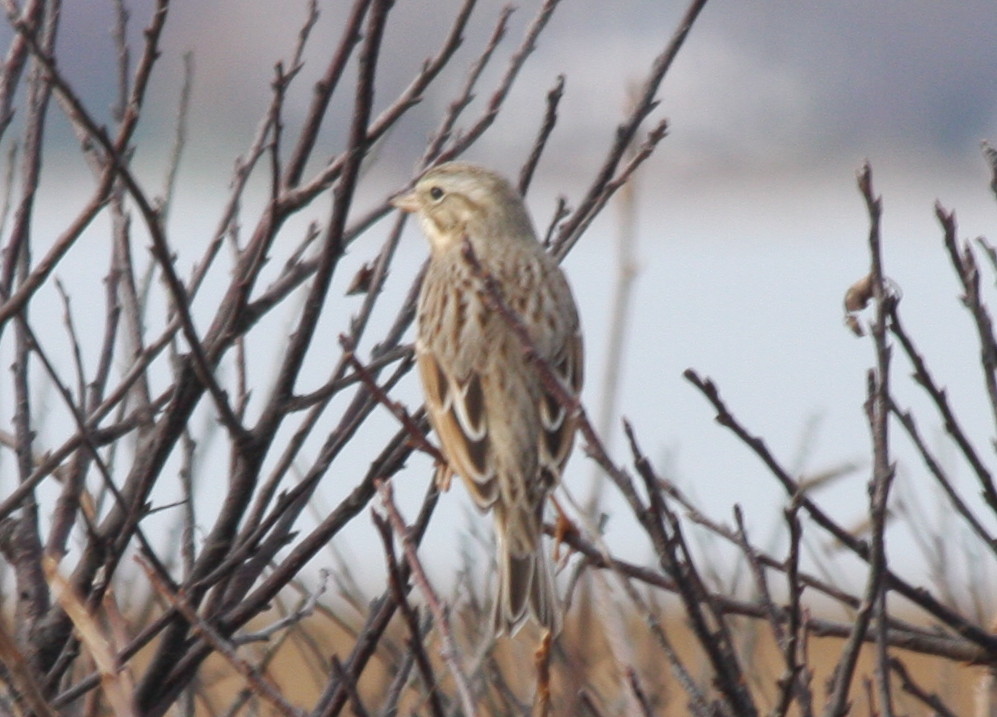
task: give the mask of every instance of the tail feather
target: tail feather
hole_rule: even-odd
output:
[[[494,610],[494,627],[496,636],[506,633],[511,637],[516,634],[528,617],[532,617],[542,627],[557,635],[561,628],[561,615],[552,570],[541,543],[534,552],[513,555],[506,541],[500,537],[498,548],[499,581]]]

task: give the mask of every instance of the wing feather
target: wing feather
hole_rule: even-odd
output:
[[[556,394],[544,388],[541,393],[539,404],[539,413],[543,430],[541,450],[541,461],[554,475],[558,475],[566,462],[572,448],[577,422]],[[551,368],[563,387],[576,396],[580,393],[583,377],[583,349],[581,335],[576,331],[565,344],[562,352],[551,364]]]
[[[461,381],[448,375],[433,355],[425,350],[417,352],[417,364],[423,384],[430,420],[455,471],[463,478],[476,504],[484,510],[496,501],[498,490],[495,471],[488,441],[486,415],[484,409],[484,398],[478,375],[472,374]]]

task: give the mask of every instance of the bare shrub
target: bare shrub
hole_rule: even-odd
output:
[[[341,14],[341,41],[328,51],[301,120],[290,123],[286,98],[304,82],[303,62],[318,15],[313,1],[287,60],[274,66],[271,99],[250,145],[234,164],[230,194],[216,205],[215,228],[188,271],[177,257],[191,248],[173,227],[190,95],[181,91],[175,145],[159,192],[134,163],[140,125],[149,104],[171,2],[158,0],[137,45],[129,41],[128,11],[118,2],[119,95],[111,122],[67,80],[56,54],[59,2],[5,3],[12,35],[0,78],[0,132],[8,156],[0,270],[0,350],[14,365],[3,408],[0,549],[6,561],[0,585],[6,611],[0,631],[2,710],[12,714],[521,714],[652,714],[684,709],[701,715],[845,714],[857,700],[885,715],[917,702],[941,715],[958,713],[908,668],[927,655],[938,664],[994,665],[997,649],[981,594],[974,605],[953,584],[913,585],[892,570],[884,541],[895,469],[891,440],[898,432],[913,444],[984,561],[992,554],[997,494],[987,456],[976,449],[901,321],[899,298],[882,264],[879,202],[868,166],[858,176],[869,214],[869,272],[848,293],[849,321],[875,348],[864,402],[872,444],[866,531],[854,534],[822,510],[815,487],[788,472],[774,449],[742,423],[711,381],[690,369],[685,376],[785,490],[785,552],[759,547],[736,505],[732,525],[710,518],[654,468],[628,425],[628,459],[610,456],[582,405],[561,397],[581,417],[584,450],[620,493],[653,549],[654,562],[642,566],[611,554],[594,523],[599,501],[547,527],[569,577],[567,629],[553,644],[532,633],[512,641],[489,638],[488,593],[458,575],[458,596],[447,596],[422,569],[417,548],[438,504],[435,487],[427,488],[418,511],[402,511],[393,498],[392,479],[417,452],[437,456],[421,410],[400,403],[392,391],[413,365],[407,340],[418,276],[394,305],[383,299],[404,223],[388,202],[408,179],[386,189],[371,177],[389,133],[406,131],[412,112],[446,69],[465,73],[411,172],[460,155],[491,129],[558,2],[544,2],[509,52],[501,51],[510,11],[496,13],[492,33],[465,59],[458,52],[476,3],[466,0],[447,19],[432,57],[413,59],[410,81],[388,101],[375,96],[379,68],[395,60],[383,43],[394,14],[389,0],[356,0]],[[561,259],[666,135],[654,97],[706,0],[694,0],[650,67],[580,198],[559,205],[546,231],[550,250]],[[953,214],[938,206],[945,246],[979,339],[983,386],[997,416],[997,349],[980,274],[996,271],[993,248],[960,243]],[[895,352],[900,351],[984,495],[984,509],[967,500],[919,433],[918,420],[893,398]],[[87,198],[54,233],[40,227],[48,176],[62,159],[47,139],[55,116],[70,126],[93,181]],[[831,537],[866,567],[864,589],[854,593],[804,566],[800,547],[805,533]],[[342,562],[320,577],[305,569],[333,538],[359,522],[372,523],[380,540],[364,566]],[[749,595],[730,593],[689,538],[693,531],[737,548],[751,580]],[[519,188],[526,193],[555,126],[564,86],[561,78],[550,89],[522,158]],[[269,376],[253,354],[273,346],[275,317],[291,317]],[[74,270],[103,274],[84,296],[63,288],[57,276]],[[356,268],[344,256],[363,237],[380,243],[374,259]],[[469,255],[495,308],[516,328],[518,320]],[[340,491],[335,505],[309,517],[331,473]],[[823,618],[809,607],[812,597],[840,607],[848,619]],[[383,576],[372,596],[353,577],[361,566]],[[336,280],[358,297],[347,309],[329,299]],[[394,415],[389,432],[370,427],[384,406]],[[349,119],[345,129],[327,127],[332,112]],[[997,154],[985,151],[997,178]],[[903,620],[890,602],[903,598]],[[359,195],[377,200],[359,210]]]

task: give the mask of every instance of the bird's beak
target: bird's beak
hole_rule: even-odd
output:
[[[391,204],[402,211],[413,213],[419,211],[419,204],[416,192],[412,191],[407,193],[397,195],[391,199]]]

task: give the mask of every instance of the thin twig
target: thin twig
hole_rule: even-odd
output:
[[[616,423],[616,413],[629,324],[631,317],[631,302],[637,272],[636,247],[637,238],[636,221],[636,177],[622,187],[619,197],[617,215],[619,219],[616,240],[616,271],[605,343],[607,354],[604,371],[600,385],[602,393],[597,415],[599,434],[609,439],[612,426]],[[589,515],[595,515],[598,509],[604,482],[598,468],[594,468],[585,507]],[[632,142],[627,149],[632,158],[636,150]]]
[[[177,609],[196,631],[211,645],[213,650],[220,654],[236,672],[242,676],[255,692],[264,698],[271,707],[287,717],[304,717],[305,711],[290,704],[283,697],[278,687],[252,665],[237,655],[235,646],[231,645],[216,629],[201,618],[182,592],[176,592],[161,579],[157,571],[141,558],[137,558],[152,586],[173,608]]]
[[[351,338],[342,333],[340,337],[340,343],[346,353],[347,362],[351,365],[360,380],[381,404],[387,407],[408,433],[414,443],[418,448],[431,456],[438,465],[447,465],[447,459],[428,439],[422,429],[405,408],[398,402],[392,400],[377,383],[367,368],[358,360],[353,352],[355,348]]]
[[[997,511],[997,486],[990,470],[986,467],[985,463],[971,443],[949,403],[946,391],[936,384],[924,360],[915,347],[912,340],[902,326],[897,308],[893,307],[891,316],[890,327],[891,332],[899,341],[906,355],[914,367],[914,379],[928,394],[942,419],[946,431],[955,442],[963,456],[973,470],[982,489],[984,498],[992,511]]]
[[[554,86],[548,93],[546,99],[546,110],[537,137],[532,146],[527,160],[520,170],[517,186],[518,191],[523,197],[527,194],[532,178],[548,140],[557,122],[557,108],[564,93],[565,77],[562,73],[557,78]]]
[[[993,322],[980,294],[980,271],[973,252],[968,243],[960,246],[957,237],[956,221],[954,212],[947,211],[940,203],[936,203],[935,209],[936,215],[944,230],[944,242],[951,262],[957,273],[963,288],[962,302],[972,316],[976,327],[980,351],[979,361],[984,377],[984,381],[994,417],[997,422],[997,341],[994,334]],[[997,512],[997,492],[992,485],[984,484],[987,499],[993,509]]]
[[[895,657],[890,660],[890,668],[899,678],[904,691],[914,696],[926,706],[931,708],[937,717],[956,717],[956,713],[950,709],[945,704],[937,695],[927,692],[916,683],[907,671],[902,661]]]
[[[402,548],[413,579],[423,595],[442,639],[441,656],[448,667],[456,685],[465,715],[472,717],[479,714],[473,694],[460,661],[460,655],[450,625],[448,608],[441,603],[429,581],[418,558],[415,546],[409,535],[410,529],[405,524],[394,503],[390,484],[380,480],[375,480],[376,485],[393,531],[401,542]]]
[[[625,180],[626,170],[614,181],[617,168],[639,127],[657,106],[658,102],[655,98],[659,88],[699,14],[705,6],[707,0],[691,0],[676,30],[660,55],[655,59],[646,79],[637,94],[637,100],[632,111],[616,129],[613,144],[589,189],[570,218],[560,229],[554,252],[556,256],[563,257],[580,237],[581,233],[612,194]],[[648,136],[647,155],[642,150],[635,158],[637,165],[642,161],[664,135],[666,125],[663,120]],[[632,160],[629,171],[637,167]]]
[[[791,497],[800,494],[800,485],[786,471],[768,449],[764,441],[750,433],[729,410],[722,399],[716,386],[711,380],[702,378],[693,369],[687,369],[683,375],[700,390],[717,411],[716,421],[733,432],[749,448],[758,456]],[[931,593],[912,585],[886,568],[886,577],[888,588],[901,594],[962,636],[971,641],[988,653],[997,654],[997,638],[969,621],[952,609],[943,604]],[[800,498],[800,506],[817,524],[853,553],[864,560],[869,560],[869,546],[828,516],[826,512],[805,495]]]
[[[388,565],[389,584],[396,603],[401,611],[409,631],[408,643],[411,655],[424,683],[430,712],[437,717],[442,717],[446,714],[441,697],[441,689],[434,675],[424,642],[424,633],[420,624],[418,612],[408,601],[408,584],[403,581],[401,572],[394,552],[393,533],[389,520],[372,510],[371,515],[380,536]]]

